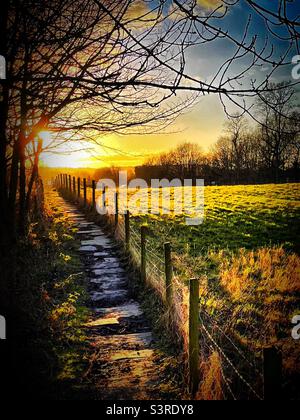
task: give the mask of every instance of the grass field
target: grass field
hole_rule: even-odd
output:
[[[300,260],[299,256],[300,210],[300,184],[275,185],[205,187],[205,213],[204,224],[197,226],[186,226],[185,215],[134,215],[133,220],[136,231],[141,224],[147,223],[149,227],[148,248],[159,256],[163,256],[163,242],[170,241],[174,252],[174,265],[179,278],[184,280],[195,276],[201,278],[200,295],[202,316],[214,335],[216,341],[232,356],[241,371],[245,370],[247,365],[228,343],[230,339],[247,360],[251,359],[251,365],[258,363],[262,347],[273,343],[282,348],[286,378],[300,373],[299,344],[291,339],[291,320],[294,314],[300,314]],[[208,370],[212,368],[217,376],[216,355],[204,339],[203,343],[203,362]],[[251,381],[257,382],[259,388],[260,375],[255,376],[250,368]],[[232,392],[241,392],[240,388]]]
[[[286,184],[281,185],[234,186],[216,187],[205,187],[205,200],[204,204],[205,210],[204,224],[198,226],[190,227],[185,224],[185,215],[147,215],[134,218],[137,222],[141,223],[147,222],[152,229],[162,240],[167,239],[171,240],[176,251],[180,253],[186,252],[187,243],[189,247],[189,252],[196,256],[209,250],[222,250],[227,249],[235,251],[241,248],[256,249],[263,246],[278,245],[283,245],[286,250],[299,252],[300,243],[299,239],[300,227],[299,221],[300,211],[300,184]]]

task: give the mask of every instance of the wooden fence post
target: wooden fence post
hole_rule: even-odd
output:
[[[130,247],[130,213],[127,209],[124,216],[125,220],[125,238],[126,250],[128,251]]]
[[[280,351],[274,347],[269,347],[264,349],[263,353],[264,361],[263,359],[264,371],[264,400],[274,401],[282,399],[282,355]]]
[[[73,177],[73,191],[74,197],[76,194],[76,179],[77,178]]]
[[[92,206],[94,210],[96,207],[96,183],[94,179],[92,182]]]
[[[171,249],[171,245],[169,242],[164,244],[165,262],[165,270],[166,290],[166,302],[169,309],[172,305],[173,296],[172,283],[172,278],[173,274],[172,270]]]
[[[86,178],[83,179],[84,196],[84,206],[88,205],[87,204],[87,185]]]
[[[72,190],[72,179],[70,174],[69,176],[69,191],[71,194]]]
[[[146,235],[147,227],[144,225],[142,225],[141,228],[141,281],[144,282],[146,281]]]
[[[199,279],[191,279],[189,285],[189,385],[190,391],[193,396],[197,393],[199,385],[200,378],[199,365]]]
[[[104,185],[102,189],[102,204],[103,210],[106,209],[106,186]]]
[[[77,182],[77,188],[78,198],[80,198],[81,194],[81,181],[80,177],[78,177]]]
[[[119,219],[119,194],[117,191],[115,194],[115,225],[116,229],[118,227]]]

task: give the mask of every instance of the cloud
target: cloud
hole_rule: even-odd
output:
[[[198,5],[202,7],[210,10],[214,10],[223,5],[223,1],[221,0],[197,0]]]
[[[136,0],[129,4],[128,10],[127,11],[125,17],[128,20],[134,20],[138,21],[140,20],[144,23],[157,17],[157,14],[153,11],[149,7],[144,0]]]
[[[132,2],[129,6],[127,13],[127,17],[132,19],[133,18],[138,18],[149,12],[149,9],[144,1],[138,0],[139,1]]]

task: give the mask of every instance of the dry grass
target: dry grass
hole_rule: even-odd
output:
[[[224,399],[222,388],[222,363],[219,355],[216,351],[212,352],[207,361],[202,362],[201,370],[203,377],[203,381],[201,382],[199,390],[196,398],[200,400],[220,400]]]
[[[233,299],[238,300],[249,294],[255,289],[265,289],[269,292],[292,293],[300,291],[300,258],[295,254],[289,254],[281,247],[273,248],[262,248],[255,251],[248,251],[242,250],[231,258],[223,260],[220,267],[220,284],[229,292]]]

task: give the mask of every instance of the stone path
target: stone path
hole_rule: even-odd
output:
[[[94,390],[97,399],[165,399],[176,398],[177,391],[175,386],[165,379],[165,375],[169,358],[158,350],[149,325],[138,302],[131,298],[128,286],[128,275],[120,257],[119,250],[114,241],[105,235],[99,226],[92,222],[88,222],[83,214],[78,211],[76,207],[57,197],[58,202],[72,223],[78,230],[77,235],[81,242],[79,251],[85,266],[88,282],[87,286],[90,298],[91,318],[87,325],[89,339],[94,351],[91,360],[87,378]]]

